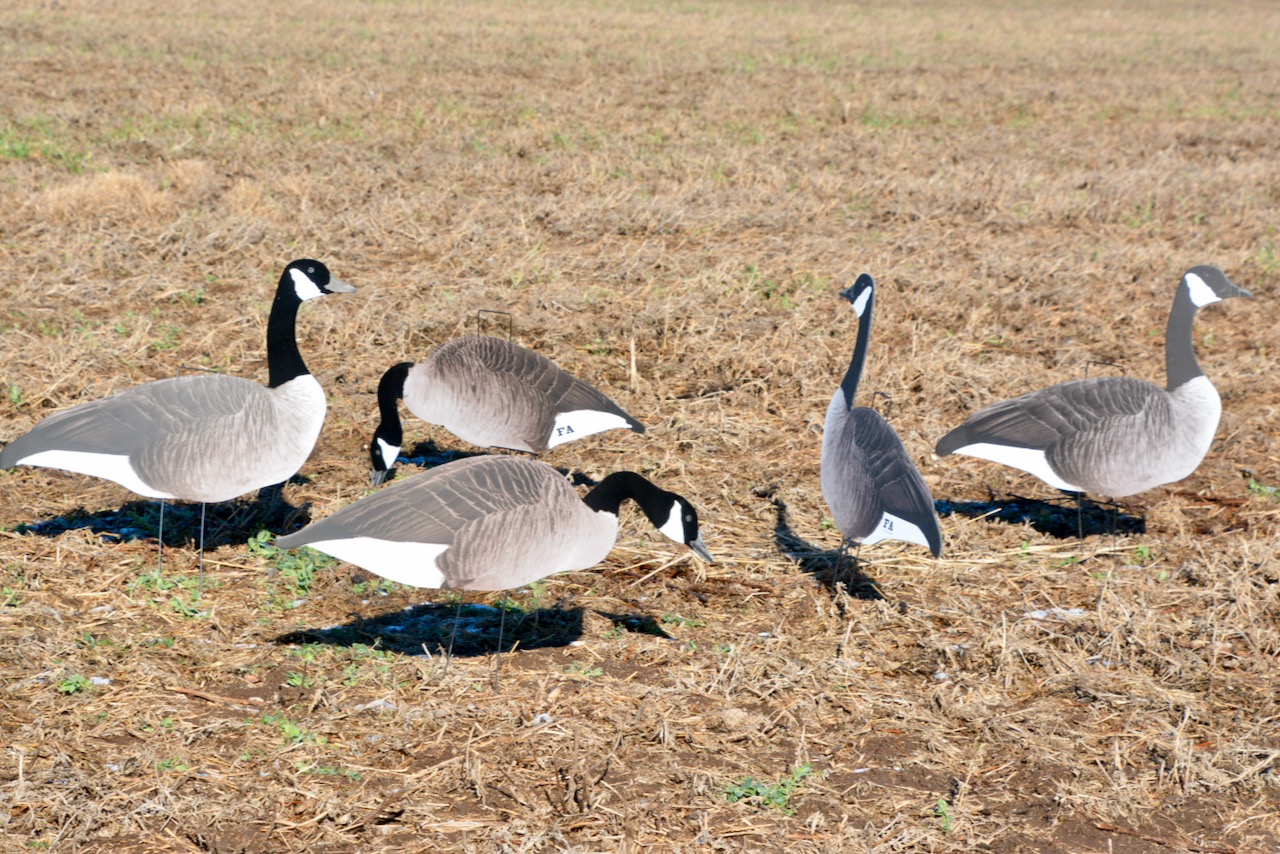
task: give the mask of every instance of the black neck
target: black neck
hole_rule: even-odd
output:
[[[396,447],[402,446],[403,432],[397,403],[403,397],[405,383],[413,363],[403,362],[390,367],[383,375],[379,383],[377,397],[381,423],[375,432],[375,436]]]
[[[269,376],[269,387],[276,388],[298,377],[309,373],[297,346],[296,335],[296,321],[300,300],[296,293],[291,275],[287,268],[281,277],[269,316],[266,341]]]
[[[1184,279],[1178,290],[1168,321],[1166,333],[1166,361],[1167,389],[1173,391],[1188,381],[1204,375],[1194,353],[1192,330],[1197,308],[1192,300]]]
[[[870,338],[872,316],[874,300],[874,290],[868,294],[866,306],[860,317],[857,337],[855,347],[849,367],[841,383],[840,387],[844,395],[845,406],[849,409],[853,408],[857,389],[863,369]]]
[[[667,492],[657,487],[641,475],[628,471],[618,471],[607,476],[582,499],[593,511],[605,511],[617,516],[622,501],[629,498],[635,500],[655,527],[661,527],[666,521],[674,498]]]

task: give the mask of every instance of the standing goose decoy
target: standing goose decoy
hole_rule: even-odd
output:
[[[926,546],[936,558],[941,554],[942,540],[930,490],[895,431],[878,412],[868,407],[853,406],[870,338],[875,283],[871,276],[863,273],[852,286],[839,294],[851,303],[860,321],[852,361],[829,406],[826,417],[820,470],[823,495],[844,538],[862,544],[895,539]]]
[[[712,560],[702,541],[695,508],[683,497],[660,489],[639,474],[627,471],[612,473],[582,498],[552,466],[527,458],[500,455],[471,457],[450,462],[386,487],[293,534],[276,539],[279,548],[312,547],[397,582],[418,587],[495,591],[519,587],[555,573],[589,568],[603,560],[616,543],[620,502],[633,498],[656,528],[671,539],[686,545],[707,562]]]
[[[298,471],[313,449],[325,416],[326,404],[322,389],[303,362],[296,343],[295,322],[300,303],[325,294],[355,292],[355,288],[331,276],[324,264],[305,258],[288,264],[280,278],[267,326],[268,386],[222,374],[199,374],[155,381],[51,415],[0,451],[0,468],[26,465],[56,468],[110,479],[145,497],[206,502],[226,501],[253,490],[285,481]]]
[[[379,382],[378,399],[381,421],[370,442],[373,486],[382,483],[395,462],[404,438],[397,403],[402,397],[411,412],[424,421],[442,426],[470,444],[539,453],[563,443],[610,429],[625,428],[644,434],[645,428],[601,392],[562,370],[546,357],[497,337],[468,336],[442,344],[422,363],[403,362],[388,369]]]
[[[1192,344],[1192,328],[1197,309],[1223,299],[1253,295],[1232,282],[1217,268],[1203,265],[1190,268],[1180,282],[1167,324],[1166,345],[1167,389],[1149,382],[1125,377],[1092,378],[1062,383],[981,409],[938,441],[937,455],[959,453],[991,460],[1026,471],[1053,487],[1070,492],[1098,494],[1118,499],[1190,476],[1204,458],[1212,443],[1221,413],[1220,395],[1199,367]]]

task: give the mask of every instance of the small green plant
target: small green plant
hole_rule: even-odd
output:
[[[22,406],[23,400],[23,393],[21,387],[15,384],[7,384],[7,395],[10,406],[16,409]]]
[[[1136,560],[1141,563],[1146,563],[1151,559],[1152,550],[1149,545],[1139,545],[1135,547],[1135,552]]]
[[[1274,500],[1280,500],[1280,487],[1266,485],[1261,483],[1254,478],[1250,476],[1247,486],[1247,490],[1252,494]]]
[[[565,668],[565,672],[580,675],[589,678],[597,678],[603,676],[604,672],[601,667],[588,665],[576,662],[569,665]]]
[[[180,303],[186,307],[192,307],[200,305],[205,301],[206,295],[203,288],[195,288],[179,292],[170,297],[170,303]]]
[[[312,687],[312,679],[304,673],[293,671],[287,674],[286,678],[286,682],[290,687],[301,688],[307,688]]]
[[[158,762],[156,766],[157,770],[161,772],[185,772],[189,770],[190,766],[186,760],[181,758],[170,758]]]
[[[1257,255],[1257,261],[1263,272],[1267,274],[1274,274],[1280,267],[1280,256],[1274,244],[1266,243],[1259,248]]]
[[[57,691],[68,695],[90,691],[92,683],[88,678],[80,674],[71,674],[66,676],[57,683]]]
[[[671,625],[692,628],[698,628],[704,626],[705,622],[701,619],[697,618],[686,618],[676,614],[668,613],[661,616],[661,622],[665,625]]]
[[[247,545],[250,553],[265,558],[271,562],[279,575],[291,582],[298,595],[306,594],[314,580],[316,571],[327,568],[336,562],[331,556],[307,547],[291,551],[279,549],[270,541],[275,537],[271,532],[263,530],[247,541]]]
[[[178,346],[181,330],[179,326],[171,324],[165,324],[160,328],[161,337],[150,344],[150,348],[156,352],[160,352],[174,349]]]
[[[198,592],[186,597],[174,595],[170,600],[170,607],[173,612],[190,619],[206,615],[208,613],[200,607],[200,596]]]
[[[953,821],[948,802],[945,798],[939,798],[935,807],[935,811],[939,817],[940,821],[940,827],[944,833],[951,833],[953,829]]]
[[[335,776],[342,776],[355,781],[362,779],[360,772],[350,769],[346,769],[330,765],[318,765],[304,760],[300,760],[295,763],[295,768],[299,773],[316,775]]]
[[[774,807],[788,815],[794,814],[795,810],[787,803],[806,777],[814,773],[811,763],[806,763],[793,769],[788,776],[772,784],[757,780],[753,777],[749,777],[738,783],[728,786],[724,791],[729,804],[747,800],[762,807]]]
[[[305,729],[295,722],[282,715],[268,714],[261,719],[264,724],[277,728],[286,744],[292,744],[308,742],[324,743],[325,739],[316,735]]]
[[[385,597],[399,590],[402,585],[384,578],[374,577],[367,580],[353,583],[353,590],[358,596],[367,597]]]
[[[148,722],[140,725],[139,729],[144,732],[165,731],[171,731],[175,722],[173,716],[166,716],[157,723],[152,723]]]

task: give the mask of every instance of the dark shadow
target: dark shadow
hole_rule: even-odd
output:
[[[617,614],[597,611],[597,613],[609,620],[617,627],[629,632],[640,634],[644,634],[669,640],[674,638],[661,628],[660,623],[651,616],[631,614]]]
[[[205,505],[205,546],[208,551],[223,545],[242,545],[263,529],[279,532],[296,527],[299,521],[306,518],[309,505],[294,506],[283,497],[283,483],[259,489],[254,497]],[[130,542],[138,540],[158,540],[161,527],[161,501],[152,499],[142,499],[127,502],[117,509],[88,512],[82,508],[52,519],[18,525],[14,532],[55,538],[68,530],[89,529],[103,539],[113,542]],[[200,539],[201,504],[165,500],[163,516],[163,539],[166,546],[198,547]],[[303,484],[310,481],[296,474],[288,483]]]
[[[488,656],[498,651],[500,642],[504,651],[566,646],[582,636],[583,609],[554,607],[526,611],[508,601],[504,608],[481,604],[461,604],[454,602],[439,604],[427,603],[380,616],[353,619],[347,623],[329,628],[297,630],[274,638],[276,644],[322,644],[348,647],[362,645],[406,655],[445,655],[453,638],[452,654],[456,657]]]
[[[942,500],[935,501],[935,509],[940,517],[955,515],[977,519],[992,519],[1012,524],[1028,524],[1036,531],[1061,539],[1076,539],[1093,535],[1128,535],[1145,533],[1145,519],[1125,513],[1122,508],[1113,503],[1100,503],[1085,499],[1081,505],[1075,493],[1065,493],[1062,498],[1046,500],[1034,499],[1011,495],[1001,500],[975,501],[957,502]]]
[[[842,589],[850,597],[866,600],[882,600],[886,598],[875,581],[860,570],[865,561],[855,559],[853,554],[845,553],[842,558],[841,551],[824,549],[813,545],[795,534],[789,523],[787,506],[784,500],[776,495],[776,488],[770,488],[754,491],[757,496],[771,499],[776,511],[776,520],[774,532],[775,543],[780,553],[796,562],[802,570],[812,575],[831,591]]]
[[[410,448],[404,448],[397,458],[396,464],[388,474],[388,479],[395,476],[396,471],[403,463],[425,470],[457,460],[469,457],[484,455],[488,452],[482,450],[466,451],[454,449],[442,449],[432,440],[424,440],[417,443]],[[414,472],[407,472],[404,476],[411,476]]]

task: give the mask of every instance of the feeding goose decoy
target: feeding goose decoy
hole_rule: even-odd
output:
[[[325,394],[304,363],[296,343],[295,322],[300,303],[326,294],[354,292],[355,288],[334,277],[320,261],[304,259],[291,262],[282,272],[269,316],[266,339],[269,381],[267,386],[241,378],[212,373],[177,377],[151,382],[54,414],[0,450],[0,468],[25,465],[55,468],[109,479],[144,497],[210,502],[227,501],[258,488],[284,482],[299,470],[313,449],[326,414]]]
[[[399,583],[420,587],[492,591],[520,587],[554,573],[589,568],[605,558],[616,542],[619,505],[628,498],[635,500],[656,528],[671,539],[689,546],[700,558],[711,561],[701,537],[696,510],[681,496],[662,490],[636,472],[613,472],[581,498],[560,473],[546,463],[521,457],[500,455],[471,457],[450,462],[388,486],[295,533],[277,539],[274,545],[286,549],[307,545]]]
[[[378,400],[381,420],[370,442],[373,486],[381,484],[394,464],[404,439],[398,408],[400,398],[419,419],[442,426],[470,444],[539,453],[563,443],[611,429],[625,428],[644,434],[645,428],[600,391],[560,369],[548,358],[503,339],[487,336],[467,336],[440,345],[421,363],[402,362],[389,368],[379,381]]]
[[[1118,499],[1190,476],[1204,458],[1212,442],[1222,410],[1219,394],[1200,368],[1192,344],[1192,323],[1199,308],[1227,298],[1253,296],[1215,267],[1204,265],[1191,268],[1180,281],[1168,320],[1166,339],[1166,389],[1144,380],[1121,377],[1091,378],[1062,383],[981,409],[937,442],[938,456],[959,453],[995,461],[1031,473],[1053,487],[1074,493],[1093,493]]]
[[[870,337],[875,286],[873,278],[865,273],[839,295],[850,302],[859,319],[857,338],[849,368],[832,398],[826,416],[820,471],[822,492],[839,530],[848,541],[871,544],[890,538],[926,546],[936,558],[941,553],[942,539],[930,490],[895,431],[880,414],[870,407],[854,406],[855,395],[863,369]]]

